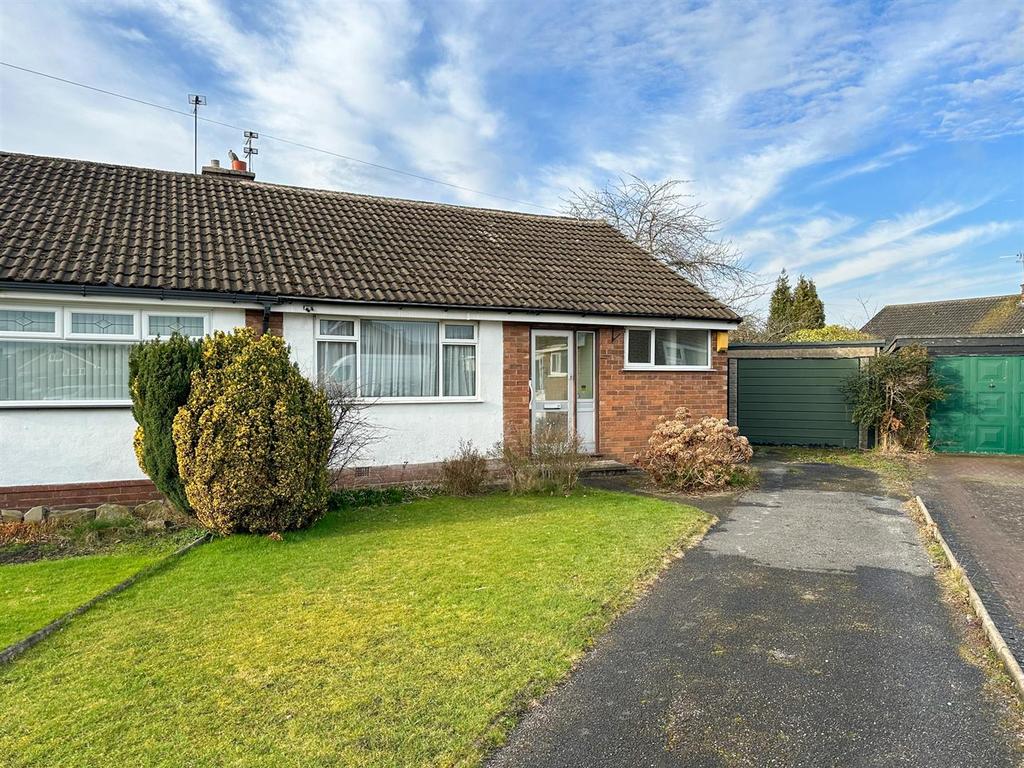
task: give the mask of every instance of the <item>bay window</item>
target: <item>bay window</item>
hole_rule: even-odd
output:
[[[477,325],[466,323],[410,320],[325,318],[317,318],[317,373],[322,381],[340,384],[364,397],[378,399],[394,399],[475,398],[477,391]]]
[[[128,386],[128,360],[131,348],[144,337],[168,336],[176,331],[184,335],[201,336],[207,332],[207,316],[196,313],[148,313],[118,307],[97,309],[70,307],[5,307],[0,307],[0,405],[59,404],[88,405],[127,405],[130,401]]]
[[[710,368],[711,340],[711,332],[706,330],[674,328],[630,328],[626,330],[625,353],[625,368],[632,369],[706,370]]]

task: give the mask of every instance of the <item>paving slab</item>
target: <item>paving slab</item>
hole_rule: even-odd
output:
[[[565,683],[525,715],[505,746],[488,761],[491,768],[519,766],[928,766],[1017,766],[1022,758],[1001,704],[986,693],[983,673],[959,656],[959,632],[941,599],[931,566],[913,523],[872,473],[833,465],[762,463],[760,488],[717,508],[721,521],[697,548],[672,565],[638,603],[616,621]]]

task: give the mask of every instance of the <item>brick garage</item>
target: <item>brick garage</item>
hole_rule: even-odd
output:
[[[623,327],[543,326],[547,328],[571,328],[597,331],[597,434],[598,454],[628,463],[636,452],[643,449],[659,417],[672,415],[677,408],[686,407],[696,416],[727,417],[728,361],[725,353],[712,352],[712,371],[624,371],[624,349],[625,331]],[[506,323],[504,329],[504,432],[507,439],[530,429],[530,324]]]

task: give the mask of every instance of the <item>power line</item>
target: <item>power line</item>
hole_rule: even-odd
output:
[[[303,149],[328,155],[336,158],[457,190],[517,204],[559,213],[560,211],[540,204],[516,199],[467,187],[443,180],[376,163],[301,142],[270,134],[260,131],[262,138]],[[195,118],[193,113],[95,86],[3,61],[0,61],[0,65],[8,68],[128,101],[166,111],[178,115]],[[215,125],[236,130],[245,130],[240,126],[206,117],[199,116],[197,120]]]

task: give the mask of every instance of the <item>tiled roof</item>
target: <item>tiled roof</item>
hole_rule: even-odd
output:
[[[738,315],[638,248],[606,223],[281,186],[212,175],[198,175],[0,152],[0,280],[45,283],[205,291],[353,301],[732,320]]]
[[[890,340],[898,336],[936,336],[1011,335],[1024,334],[1024,309],[1021,305],[1021,294],[909,304],[889,305],[878,312],[861,330],[873,336]]]

